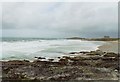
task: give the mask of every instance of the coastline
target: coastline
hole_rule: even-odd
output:
[[[111,52],[118,53],[118,47],[119,41],[105,41],[105,44],[102,45],[97,48],[100,50],[106,52]]]
[[[106,41],[105,44],[102,45],[98,47],[98,50],[88,51],[73,52],[67,53],[70,55],[60,57],[58,57],[58,61],[54,61],[54,59],[48,59],[48,61],[45,61],[43,60],[47,58],[39,57],[34,57],[37,58],[33,61],[32,62],[28,60],[18,60],[2,61],[2,79],[5,80],[15,80],[13,79],[20,80],[27,80],[25,81],[32,80],[36,80],[40,81],[44,80],[51,81],[60,81],[60,80],[64,81],[77,80],[75,81],[82,80],[118,80],[119,78],[119,67],[118,63],[119,59],[118,55],[119,55],[116,50],[117,49],[118,41]],[[73,56],[69,56],[71,55],[75,55]]]
[[[49,40],[41,41],[43,40],[25,41],[15,41],[11,43],[12,42],[3,42],[4,46],[3,48],[4,52],[5,53],[0,52],[3,54],[2,57],[3,60],[22,60],[26,59],[30,60],[34,60],[34,57],[37,56],[45,57],[50,58],[56,58],[60,56],[69,55],[68,53],[71,52],[89,51],[97,50],[99,46],[103,44],[104,43],[99,41],[95,41],[79,40],[69,40],[63,39],[61,40]],[[16,55],[17,54],[19,55]]]
[[[68,53],[73,55],[78,54],[78,55],[73,57],[67,56],[60,57],[58,62],[54,62],[53,60],[55,59],[49,59],[49,61],[42,61],[43,58],[40,57],[32,62],[31,62],[27,60],[22,60],[24,61],[17,60],[7,61],[2,62],[2,80],[15,80],[13,79],[20,80],[27,80],[25,81],[32,80],[37,80],[41,81],[44,80],[53,81],[57,81],[61,80],[63,81],[68,80],[66,81],[74,80],[78,81],[79,80],[118,80],[119,73],[118,56],[119,54],[108,52],[103,52],[99,50],[95,51],[85,52],[74,52]],[[80,55],[82,54],[83,56]]]

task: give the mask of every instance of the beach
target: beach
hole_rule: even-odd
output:
[[[2,78],[0,74],[0,79],[2,79],[2,82],[27,82],[31,81],[36,82],[54,82],[58,81],[63,82],[82,82],[80,81],[87,82],[105,82],[103,81],[117,82],[120,78],[120,73],[119,69],[120,67],[119,63],[120,59],[118,51],[118,40],[120,40],[118,30],[118,3],[104,1],[89,1],[82,2],[71,0],[62,0],[58,1],[52,0],[44,1],[38,0],[41,2],[31,2],[31,0],[26,1],[22,0],[22,3],[18,1],[10,3],[11,2],[4,2],[0,4],[1,8],[0,7],[1,13],[1,28],[0,35],[1,33],[0,48],[0,68],[2,68],[0,72],[2,72]]]
[[[118,47],[119,41],[106,41],[105,44],[102,45],[98,47],[99,49],[99,50],[107,52],[113,52],[118,53]]]
[[[42,57],[40,55],[36,57],[34,55],[35,59],[32,61],[26,59],[22,60],[17,60],[19,59],[14,60],[2,61],[2,79],[5,80],[44,80],[49,80],[53,81],[66,80],[68,81],[73,80],[73,81],[80,80],[118,80],[119,76],[118,72],[119,68],[118,62],[119,60],[119,55],[116,50],[117,48],[117,43],[116,41],[112,41],[102,42],[102,45],[101,42],[81,41],[83,42],[82,45],[85,42],[89,42],[89,46],[91,46],[91,42],[93,47],[96,43],[97,45],[97,46],[91,50],[85,51],[79,51],[81,50],[74,51],[74,50],[64,53],[68,55],[61,55],[57,56],[57,60],[59,61],[53,61],[55,60],[54,58],[50,58]],[[75,41],[72,41],[72,43],[75,42],[82,42],[79,40]],[[70,43],[71,45],[71,41],[69,41]],[[99,42],[99,46],[98,44]],[[85,43],[84,45],[86,45]],[[79,48],[78,46],[77,48]],[[60,54],[62,54],[61,52]],[[74,44],[75,46],[75,43]],[[99,48],[96,48],[97,47]]]

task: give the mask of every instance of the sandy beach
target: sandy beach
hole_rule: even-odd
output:
[[[113,52],[118,53],[118,46],[119,42],[117,41],[106,41],[105,44],[102,44],[104,45],[97,47],[101,50],[107,52]]]

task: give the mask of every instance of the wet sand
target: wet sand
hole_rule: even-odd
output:
[[[103,45],[98,47],[100,51],[101,50],[107,52],[111,52],[118,53],[118,45],[120,42],[116,41],[106,41],[104,45],[103,43]]]

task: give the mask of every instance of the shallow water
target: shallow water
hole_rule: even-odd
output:
[[[67,55],[67,53],[72,52],[87,51],[96,50],[98,46],[102,45],[105,42],[89,41],[74,40],[58,39],[53,39],[49,40],[41,39],[31,39],[33,40],[25,39],[21,40],[21,39],[19,40],[13,40],[15,41],[3,40],[4,41],[0,42],[0,45],[2,45],[2,49],[0,49],[1,50],[0,52],[2,55],[2,60],[8,60],[25,59],[34,60],[35,55],[36,56],[40,56],[48,58],[55,58],[65,55]]]

